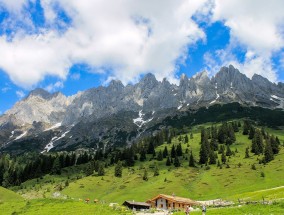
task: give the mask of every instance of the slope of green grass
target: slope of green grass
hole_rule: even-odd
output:
[[[19,201],[21,201],[24,199],[21,196],[10,190],[4,188],[0,186],[0,203],[3,202]]]
[[[64,169],[62,175],[56,176],[45,175],[42,179],[26,181],[23,185],[24,189],[19,191],[29,198],[51,197],[54,192],[59,192],[63,195],[76,200],[86,198],[104,200],[107,202],[115,202],[122,203],[127,200],[145,201],[161,193],[170,194],[175,193],[175,195],[186,197],[198,200],[206,200],[220,198],[237,202],[239,198],[246,201],[267,199],[270,200],[284,198],[283,188],[271,189],[277,187],[284,186],[284,173],[283,169],[284,157],[284,148],[282,147],[280,152],[273,161],[265,165],[259,164],[258,160],[263,157],[250,154],[250,158],[245,158],[245,151],[246,147],[251,146],[251,141],[239,131],[236,135],[237,141],[231,146],[231,150],[238,152],[233,156],[227,157],[230,168],[226,168],[224,164],[222,170],[215,165],[210,165],[210,169],[206,169],[205,166],[197,168],[188,167],[188,159],[181,159],[182,166],[178,168],[165,166],[166,160],[161,161],[151,160],[151,155],[147,155],[147,162],[142,162],[136,161],[134,167],[128,168],[124,168],[122,178],[118,178],[114,177],[114,167],[107,167],[105,176],[99,177],[95,175],[78,179],[76,177],[82,175],[75,167],[69,168],[67,174]],[[196,160],[199,160],[200,138],[200,126],[193,127],[193,139],[189,139],[189,144],[182,143],[183,152],[192,150]],[[166,145],[169,153],[173,144],[179,143],[178,136],[172,140],[172,144],[164,144],[156,148],[156,152],[163,150]],[[284,142],[284,134],[283,130],[266,129],[270,132],[268,133],[277,135],[282,143]],[[159,176],[153,176],[153,166],[154,162],[158,165],[160,174]],[[149,181],[142,180],[145,167],[148,171]],[[69,186],[65,187],[64,183],[69,176]],[[251,169],[251,164],[255,164],[256,170]],[[62,191],[58,189],[59,185],[64,188]],[[189,154],[183,154],[184,158],[189,156]],[[212,124],[208,123],[202,126],[209,126]],[[266,176],[261,178],[261,172]],[[220,161],[220,155],[218,157]]]
[[[255,215],[271,214],[276,215],[283,215],[284,213],[284,202],[279,202],[281,203],[277,203],[270,205],[264,205],[260,204],[252,205],[246,205],[238,206],[223,208],[207,208],[207,213],[205,214],[216,215],[248,215],[246,214]],[[189,214],[201,214],[201,213],[200,209],[199,211],[193,211]],[[176,215],[184,215],[184,212],[177,212],[173,214]]]
[[[114,215],[125,215],[132,214],[123,207],[119,208],[119,210],[114,210],[107,205],[96,203],[98,204],[91,203],[87,204],[83,202],[68,200],[43,199],[42,199],[33,200],[24,202],[14,202],[4,203],[0,204],[0,214],[3,215],[17,214],[38,215],[51,215],[49,214],[58,215],[84,215],[88,214],[105,215],[113,214]]]

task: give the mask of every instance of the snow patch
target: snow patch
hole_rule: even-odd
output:
[[[12,138],[14,135],[14,130],[13,132],[12,130],[11,135],[9,138]]]
[[[26,131],[20,135],[19,136],[14,139],[16,140],[21,139],[23,137],[27,134],[27,131]]]
[[[230,85],[231,90],[233,87],[232,85],[234,84],[231,82]]]
[[[59,140],[65,137],[67,133],[68,133],[71,131],[67,131],[64,133],[59,137],[56,136],[52,138],[50,142],[46,145],[44,149],[41,153],[48,152],[53,148],[54,148],[54,143]]]
[[[210,104],[212,104],[216,102],[220,96],[217,92],[216,90],[216,96],[215,100],[211,101]]]
[[[153,120],[153,118],[151,118],[147,120],[143,120],[143,117],[145,114],[144,115],[141,109],[139,112],[139,117],[135,119],[133,119],[133,123],[137,125],[139,127],[141,127],[145,124]],[[152,116],[154,113],[156,112],[152,112]]]
[[[179,110],[182,108],[182,105],[181,105],[176,108]]]
[[[54,129],[59,127],[63,124],[62,123],[63,122],[58,123],[49,128],[43,131],[46,131]]]
[[[279,104],[276,108],[280,108],[284,109],[284,98],[279,97],[275,95],[271,95],[271,96],[270,100]],[[276,100],[278,101],[275,101]]]

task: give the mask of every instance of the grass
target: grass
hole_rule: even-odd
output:
[[[284,214],[284,202],[279,202],[271,205],[264,205],[260,204],[250,205],[244,205],[231,207],[223,208],[207,208],[207,213],[205,214],[216,215],[248,215],[246,214],[253,215],[258,215],[267,214],[280,215]],[[201,214],[201,210],[197,211],[193,211],[189,214],[195,215],[193,214]],[[184,215],[184,212],[177,212],[173,214],[176,215]]]
[[[64,200],[48,199],[38,199],[34,200],[26,201],[4,203],[0,204],[1,215],[20,214],[39,215],[37,214],[44,215],[51,215],[49,214],[58,215],[84,215],[88,214],[105,215],[113,214],[114,215],[125,215],[132,214],[123,207],[121,207],[116,210],[113,209],[107,205],[102,204],[98,203],[98,204],[91,203],[87,204],[81,201]]]
[[[231,147],[232,151],[238,151],[235,155],[230,157],[228,163],[231,168],[227,168],[224,164],[222,170],[215,165],[211,165],[209,170],[205,166],[197,168],[188,167],[188,160],[183,159],[189,155],[184,153],[184,158],[181,160],[182,166],[178,168],[165,166],[166,158],[162,161],[150,160],[151,156],[147,155],[147,162],[142,162],[136,161],[134,168],[124,168],[122,178],[118,178],[114,177],[114,167],[107,167],[105,176],[101,177],[94,175],[87,177],[82,177],[81,167],[70,167],[63,170],[60,176],[47,175],[40,179],[35,179],[23,183],[22,188],[18,192],[28,199],[47,198],[51,198],[55,192],[59,192],[62,198],[68,197],[70,200],[57,203],[66,209],[74,206],[74,210],[78,207],[78,215],[85,210],[87,215],[95,206],[87,206],[83,204],[86,209],[80,209],[82,205],[79,199],[98,199],[105,202],[116,202],[121,204],[126,200],[145,201],[161,193],[186,197],[197,200],[207,200],[220,198],[237,202],[239,200],[249,201],[272,200],[284,198],[284,180],[283,182],[284,174],[283,168],[284,158],[284,148],[282,147],[280,153],[276,156],[274,160],[266,165],[260,164],[257,161],[263,156],[257,156],[250,154],[250,158],[244,158],[246,147],[251,146],[251,141],[239,131],[236,135],[237,140]],[[258,207],[253,205],[223,209],[210,209],[210,214],[243,214],[245,210],[249,214],[254,214],[254,211],[264,210],[258,214],[265,214],[269,213],[269,208],[275,209],[275,215],[279,210],[283,210],[283,204],[267,206],[263,205]],[[183,152],[192,150],[196,160],[198,160],[200,144],[200,126],[193,127],[193,139],[189,139],[189,145],[182,143]],[[35,213],[37,205],[41,208],[49,207],[57,211],[61,210],[60,206],[55,202],[44,200],[32,200],[30,209],[28,210],[30,214]],[[282,143],[284,142],[284,134],[283,130],[266,129],[270,132],[268,133],[277,135]],[[164,144],[158,147],[156,151],[163,150],[166,145],[169,152],[173,144],[179,144],[178,136],[172,140],[172,144]],[[161,175],[154,177],[152,167],[155,162],[158,166]],[[149,180],[145,182],[142,178],[145,167],[148,171]],[[24,203],[20,203],[22,208],[29,207]],[[69,179],[69,186],[65,187],[65,181]],[[251,169],[251,164],[255,164],[256,170]],[[265,177],[261,177],[261,172],[264,172]],[[212,126],[208,123],[203,126]],[[63,190],[59,189],[61,186]]]
[[[0,187],[0,203],[6,202],[17,201],[21,201],[24,199],[21,196],[10,190],[6,189],[2,187]]]

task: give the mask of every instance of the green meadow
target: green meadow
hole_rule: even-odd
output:
[[[17,194],[0,188],[0,208],[1,214],[117,214],[128,214],[123,207],[115,211],[107,205],[111,203],[117,203],[121,205],[125,200],[145,201],[152,198],[161,193],[185,197],[197,200],[208,200],[221,199],[235,202],[237,206],[239,201],[245,202],[256,201],[271,201],[276,203],[269,205],[245,205],[226,208],[209,208],[207,214],[284,214],[283,202],[284,194],[284,147],[282,146],[279,153],[274,160],[264,165],[258,162],[264,155],[257,156],[250,153],[250,158],[245,158],[245,149],[252,144],[247,136],[242,135],[242,129],[236,133],[236,142],[229,147],[235,154],[227,158],[227,164],[223,164],[221,168],[216,165],[192,167],[188,166],[189,153],[192,149],[195,160],[199,161],[200,137],[200,125],[192,129],[193,137],[188,144],[181,142],[178,136],[173,139],[171,144],[164,144],[156,148],[157,152],[167,146],[169,153],[173,144],[182,143],[183,155],[180,159],[182,167],[166,166],[166,159],[159,161],[152,159],[151,155],[147,155],[147,162],[135,161],[135,167],[124,168],[121,178],[114,177],[114,165],[105,169],[105,176],[99,176],[95,173],[85,178],[83,171],[84,165],[64,168],[61,175],[46,175],[42,177],[24,182],[21,186],[12,188]],[[270,133],[278,136],[282,144],[284,143],[284,130],[266,129]],[[159,167],[159,176],[154,176],[154,165]],[[148,174],[148,181],[142,179],[146,167]],[[91,199],[89,204],[83,203],[86,198]],[[97,204],[93,203],[94,199],[98,200]],[[7,199],[15,199],[15,201],[7,201]],[[191,213],[197,215],[201,211]],[[202,126],[212,126],[209,123]],[[251,169],[254,163],[255,170]],[[220,153],[217,158],[221,160]],[[8,196],[2,200],[4,195]]]

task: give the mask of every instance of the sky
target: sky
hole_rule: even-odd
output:
[[[153,73],[160,81],[165,77],[172,83],[178,84],[180,75],[184,73],[189,77],[206,69],[211,77],[223,66],[233,65],[250,78],[255,74],[259,74],[276,83],[284,80],[284,0],[154,0],[14,0],[0,0],[0,114],[4,113],[18,101],[28,95],[29,91],[38,87],[45,89],[51,93],[59,91],[68,96],[87,89],[101,85],[106,86],[112,79],[119,79],[125,84],[135,84],[147,73]]]

